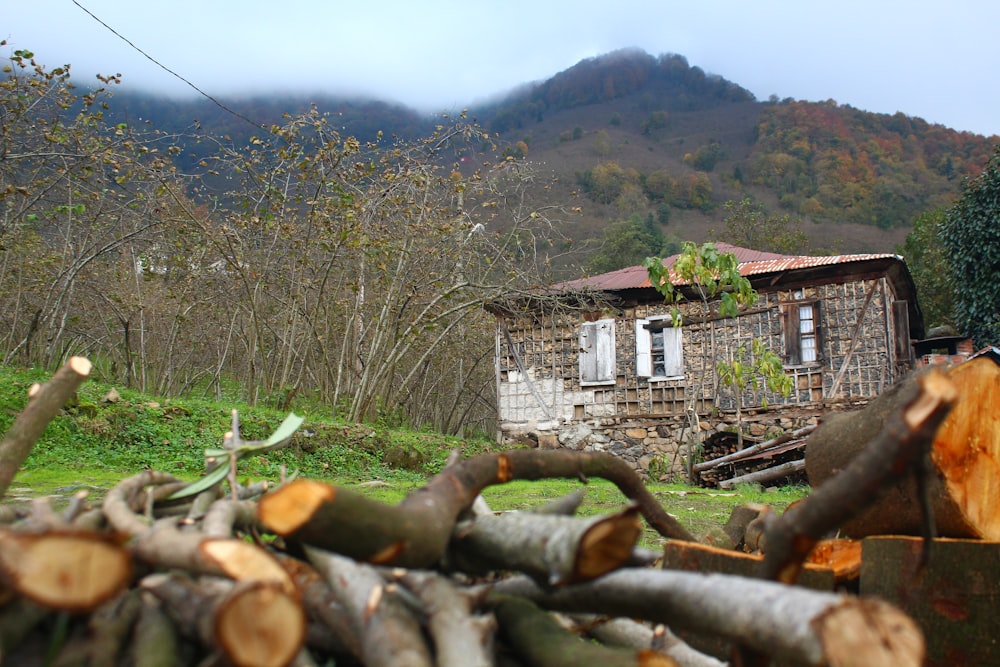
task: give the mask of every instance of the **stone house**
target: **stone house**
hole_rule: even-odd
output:
[[[785,372],[794,380],[794,391],[786,397],[763,390],[748,390],[741,398],[744,432],[763,438],[813,423],[822,412],[856,406],[879,394],[914,365],[912,341],[923,337],[923,325],[913,281],[901,257],[889,253],[828,256],[786,256],[717,243],[718,250],[736,254],[740,271],[759,293],[759,302],[732,318],[721,318],[711,303],[707,311],[699,299],[682,300],[683,325],[674,328],[669,306],[651,285],[645,268],[638,266],[559,284],[530,304],[492,308],[497,323],[496,368],[500,438],[509,441],[529,441],[540,446],[611,452],[623,456],[643,472],[658,477],[685,469],[683,443],[704,439],[709,433],[735,429],[735,399],[732,388],[719,383],[716,362],[734,359],[755,337],[782,358]]]

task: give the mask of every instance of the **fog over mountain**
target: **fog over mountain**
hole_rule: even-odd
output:
[[[4,7],[3,53],[28,48],[50,67],[70,62],[81,82],[96,73],[122,73],[126,86],[181,96],[195,95],[190,83],[211,95],[287,93],[361,94],[414,107],[422,111],[453,110],[482,101],[527,82],[544,80],[586,58],[633,46],[652,54],[681,53],[695,66],[739,84],[763,101],[771,97],[836,102],[879,113],[901,112],[962,131],[1000,135],[1000,87],[991,84],[1000,65],[1000,44],[992,33],[1000,18],[997,3],[863,2],[859,0],[813,3],[779,0],[762,5],[734,0],[686,3],[627,0],[614,4],[587,0],[571,3],[541,3],[516,0],[502,4],[442,0],[431,2],[333,3],[299,0],[277,4],[262,1],[139,3],[116,0],[39,0]]]

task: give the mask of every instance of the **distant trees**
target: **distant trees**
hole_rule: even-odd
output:
[[[646,257],[653,255],[669,255],[679,251],[681,245],[676,242],[669,242],[651,214],[644,217],[639,214],[634,214],[627,219],[612,223],[605,229],[600,247],[588,260],[587,269],[591,274],[599,274],[631,266],[642,264]]]
[[[921,214],[914,223],[912,231],[908,234],[904,243],[896,249],[902,255],[913,277],[925,323],[930,327],[939,326],[955,326],[955,297],[952,272],[942,237],[942,227],[945,221],[945,209],[938,209]]]
[[[579,175],[579,180],[585,191],[594,201],[605,204],[612,204],[622,193],[627,184],[640,184],[640,173],[633,169],[625,169],[617,161],[606,161],[599,164]]]
[[[688,177],[687,184],[687,196],[686,201],[687,207],[707,211],[714,207],[715,203],[713,199],[713,188],[710,180],[707,174],[703,172],[695,172]]]
[[[960,198],[946,213],[940,232],[950,268],[955,299],[955,319],[960,330],[971,337],[978,346],[1000,344],[1000,266],[1000,237],[996,224],[1000,217],[1000,147],[996,147],[981,175],[966,182]]]
[[[644,181],[644,185],[647,193],[654,201],[665,202],[668,204],[672,202],[677,193],[677,181],[667,170],[659,169],[647,175]]]
[[[606,130],[598,130],[594,136],[594,150],[597,155],[601,157],[608,157],[611,153],[611,143],[610,136]]]
[[[530,195],[536,176],[514,157],[502,158],[488,135],[462,117],[446,120],[426,139],[363,142],[340,134],[330,118],[314,108],[255,133],[244,147],[209,136],[195,137],[217,150],[202,165],[212,183],[181,177],[171,161],[178,139],[155,131],[140,135],[128,123],[106,124],[103,114],[115,101],[102,91],[78,95],[65,67],[46,72],[27,51],[16,51],[0,86],[0,248],[0,355],[6,362],[56,367],[70,355],[83,354],[95,361],[95,375],[162,395],[240,391],[238,398],[285,407],[298,395],[331,405],[344,417],[356,421],[387,415],[447,432],[490,427],[494,324],[483,308],[552,281],[542,273],[562,245],[551,223],[560,208]],[[475,153],[474,168],[459,158]]]
[[[723,205],[726,212],[724,220],[726,225],[724,237],[727,242],[756,250],[788,254],[804,254],[808,247],[808,240],[801,228],[801,221],[786,214],[780,216],[767,213],[762,205],[749,197],[738,201],[728,201]]]
[[[669,122],[669,113],[665,111],[659,110],[651,113],[644,119],[640,125],[640,130],[643,135],[653,135],[656,131],[667,127]]]
[[[622,213],[629,214],[649,205],[653,204],[697,209],[707,211],[715,207],[714,191],[710,178],[706,173],[698,171],[689,173],[686,179],[677,180],[666,170],[657,170],[646,176],[633,168],[624,168],[616,161],[605,161],[577,175],[579,182],[590,199],[601,204],[615,204]],[[669,212],[658,214],[664,222],[669,219]]]
[[[511,96],[495,109],[489,124],[490,131],[501,133],[520,128],[543,117],[545,112],[563,110],[605,102],[640,93],[648,95],[648,101],[641,104],[644,109],[664,113],[674,110],[683,111],[712,108],[724,103],[753,101],[753,95],[741,87],[718,76],[707,76],[701,68],[691,66],[682,55],[667,54],[656,57],[635,49],[626,49],[594,58],[586,59],[525,91]],[[649,127],[650,133],[655,133],[655,128]]]
[[[725,150],[719,142],[715,141],[710,141],[709,143],[699,147],[695,152],[684,155],[684,162],[697,170],[705,172],[710,172],[714,169],[717,162],[725,156]]]
[[[872,225],[887,229],[904,225],[924,211],[947,205],[954,192],[954,178],[975,175],[986,163],[993,145],[990,139],[959,132],[900,114],[874,114],[839,105],[831,100],[823,103],[789,102],[764,108],[756,129],[756,143],[744,171],[746,183],[772,188],[784,208],[816,219]]]

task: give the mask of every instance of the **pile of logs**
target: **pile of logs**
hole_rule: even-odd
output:
[[[612,455],[561,450],[518,450],[455,462],[399,504],[391,507],[321,481],[300,479],[273,487],[243,488],[231,477],[192,495],[184,492],[192,486],[160,472],[145,471],[122,481],[93,509],[82,496],[58,513],[43,501],[10,515],[0,534],[0,653],[4,664],[99,665],[465,665],[722,665],[719,659],[693,649],[678,633],[709,635],[730,646],[735,664],[830,665],[922,665],[924,637],[913,621],[893,605],[872,598],[812,590],[794,584],[808,555],[823,534],[865,508],[882,485],[908,473],[954,400],[950,383],[935,374],[919,384],[863,454],[868,459],[842,482],[828,484],[765,526],[766,552],[750,576],[707,575],[654,566],[658,555],[636,547],[643,519],[668,540],[696,541],[648,492],[629,465]],[[556,477],[613,481],[626,499],[621,513],[585,518],[573,516],[577,496],[531,512],[493,516],[478,494],[488,485]],[[44,427],[28,421],[49,418],[86,374],[90,365],[74,359],[36,394],[0,445],[0,493],[4,493],[28,441]]]
[[[736,433],[719,432],[705,442],[701,462],[694,464],[693,469],[699,484],[704,487],[730,489],[742,483],[754,483],[770,486],[802,483],[806,481],[804,453],[808,435],[817,427],[808,426],[763,442],[744,437],[744,447],[740,450]]]

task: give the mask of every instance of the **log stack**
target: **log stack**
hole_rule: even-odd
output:
[[[736,434],[725,432],[716,433],[705,442],[702,461],[693,466],[699,485],[704,487],[729,489],[743,483],[761,484],[765,486],[798,484],[806,482],[804,455],[807,435],[814,430],[816,426],[807,426],[790,433],[764,441],[744,438],[743,449],[739,448]]]
[[[562,450],[517,450],[456,462],[396,506],[388,506],[314,479],[242,488],[235,476],[190,485],[153,470],[124,479],[94,508],[82,497],[58,513],[44,501],[12,514],[0,537],[0,655],[6,664],[101,665],[162,665],[207,664],[274,666],[328,664],[447,666],[604,664],[609,665],[720,665],[719,661],[688,646],[669,630],[714,636],[744,655],[769,656],[781,665],[921,665],[924,660],[924,637],[912,620],[897,607],[875,599],[790,585],[817,536],[843,515],[820,510],[858,502],[852,486],[840,502],[829,503],[829,492],[786,513],[765,531],[767,548],[755,576],[713,575],[650,567],[656,555],[636,548],[640,517],[669,541],[694,539],[643,486],[629,464],[609,454]],[[478,495],[487,485],[552,477],[609,480],[622,492],[624,509],[612,516],[580,518],[542,513],[497,517],[475,513]],[[891,453],[902,455],[925,442],[949,405],[946,380],[906,405],[894,422],[905,424]],[[615,632],[594,632],[601,619],[614,619]],[[884,480],[876,475],[863,479],[865,488],[875,488]],[[580,635],[618,638],[597,643]],[[876,451],[889,443],[882,433]],[[557,504],[571,512],[575,502]]]
[[[995,641],[996,625],[993,610],[1000,599],[1000,411],[1000,350],[989,348],[946,371],[957,392],[957,401],[928,446],[923,488],[911,474],[888,486],[874,503],[841,524],[842,534],[863,539],[859,590],[862,594],[879,596],[905,609],[923,628],[927,637],[928,666],[954,666],[1000,664],[1000,648]],[[866,441],[899,406],[903,396],[922,375],[917,372],[859,411],[839,415],[822,424],[810,438],[805,458],[810,482],[819,489],[837,479],[861,452]],[[926,503],[930,518],[920,510]]]

